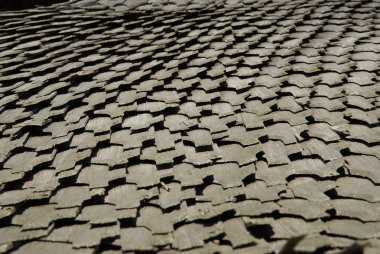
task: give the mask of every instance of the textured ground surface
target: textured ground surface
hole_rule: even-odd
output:
[[[175,4],[165,1],[86,1],[82,0],[16,12],[0,12],[0,252],[29,253],[114,253],[138,251],[205,253],[219,252],[260,253],[278,252],[286,243],[291,247],[300,235],[307,235],[296,246],[297,253],[339,253],[355,242],[366,245],[365,253],[378,253],[380,232],[380,132],[379,121],[380,5],[374,1],[211,1],[179,1]]]

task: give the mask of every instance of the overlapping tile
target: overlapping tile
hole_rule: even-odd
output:
[[[133,252],[186,253],[269,253],[292,249],[299,253],[338,253],[365,245],[363,253],[376,253],[379,237],[380,156],[379,147],[379,44],[378,18],[380,5],[375,1],[316,1],[236,0],[133,1],[73,0],[61,4],[0,13],[0,252],[29,253],[51,252],[74,253],[100,252],[109,253]]]

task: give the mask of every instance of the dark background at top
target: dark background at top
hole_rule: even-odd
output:
[[[0,0],[0,11],[19,10],[27,9],[32,8],[38,5],[45,6],[47,6],[56,3],[64,2],[68,2],[70,0]]]

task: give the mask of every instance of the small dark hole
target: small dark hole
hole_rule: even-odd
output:
[[[236,212],[237,211],[231,210],[224,212],[221,216],[221,220],[224,221],[226,221],[233,218]]]
[[[253,173],[249,175],[243,179],[244,186],[248,186],[247,185],[254,182],[255,180],[255,173]]]
[[[260,239],[265,238],[269,238],[274,235],[274,232],[271,226],[267,224],[262,224],[264,225],[254,225],[249,227],[248,229],[251,235],[252,235],[255,237]]]
[[[329,198],[330,196],[330,199],[335,199],[339,196],[338,195],[335,189],[331,189],[324,192]]]
[[[263,135],[265,136],[259,137],[259,141],[262,143],[265,143],[269,141],[269,137],[267,135]]]
[[[334,208],[326,210],[326,214],[327,213],[332,216],[336,216],[337,213],[335,209]]]
[[[120,224],[120,226],[121,228],[136,227],[136,218],[124,218],[119,220]]]

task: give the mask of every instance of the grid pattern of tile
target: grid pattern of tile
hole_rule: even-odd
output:
[[[277,0],[199,1],[131,1],[78,0],[22,11],[0,13],[0,252],[29,253],[115,253],[141,251],[167,253],[182,251],[186,253],[273,253],[339,253],[349,247],[353,252],[362,243],[366,254],[375,253],[380,247],[380,90],[379,75],[380,53],[380,3],[376,1]]]

